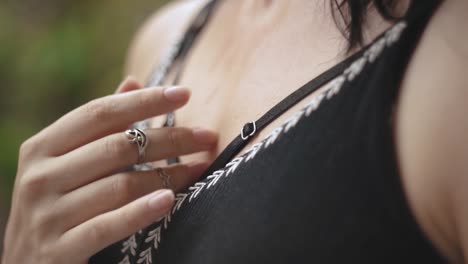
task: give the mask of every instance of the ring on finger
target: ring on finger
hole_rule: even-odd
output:
[[[148,139],[146,135],[142,130],[136,128],[134,129],[130,129],[125,131],[125,135],[127,139],[130,143],[136,144],[138,149],[138,155],[137,164],[139,164],[143,162],[145,157],[145,153],[148,143]]]

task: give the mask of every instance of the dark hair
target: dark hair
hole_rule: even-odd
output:
[[[331,3],[335,22],[340,28],[348,41],[348,51],[357,46],[361,45],[363,42],[363,26],[364,26],[369,8],[375,8],[385,20],[394,20],[398,18],[395,13],[395,11],[398,0],[332,0]],[[341,20],[338,20],[337,13],[340,15]]]

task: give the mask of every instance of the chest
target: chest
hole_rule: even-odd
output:
[[[193,45],[184,61],[180,84],[192,88],[192,95],[188,104],[176,112],[176,125],[191,127],[198,126],[210,128],[219,132],[218,146],[210,153],[196,154],[182,157],[182,161],[190,161],[198,159],[214,159],[238,134],[245,123],[255,121],[284,98],[309,81],[344,59],[347,43],[328,10],[322,5],[312,2],[306,5],[295,2],[282,2],[259,12],[257,1],[246,2],[227,1],[220,5]],[[318,93],[312,93],[303,101],[294,105],[262,130],[258,132],[247,148],[270,133],[272,129],[284,123],[289,116],[296,112]],[[366,38],[372,39],[390,25],[380,18],[371,17],[373,27],[369,27]]]
[[[416,263],[439,263],[437,256],[432,252],[414,226],[408,210],[402,202],[403,194],[399,184],[386,122],[386,104],[372,100],[356,100],[356,93],[361,98],[378,98],[378,93],[368,87],[356,87],[344,86],[340,93],[326,101],[315,111],[308,115],[305,111],[295,124],[282,126],[280,133],[272,135],[261,142],[258,148],[248,151],[213,174],[177,196],[177,203],[171,216],[166,218],[158,225],[148,228],[139,238],[144,248],[158,245],[154,261],[160,263],[283,263],[290,261],[317,263],[339,263],[346,261],[365,263],[403,263],[410,255]],[[160,238],[151,237],[159,229]],[[369,121],[376,115],[380,116],[369,125]]]
[[[184,63],[183,75],[180,84],[192,88],[192,96],[188,104],[176,112],[177,125],[190,127],[197,126],[208,127],[221,133],[218,147],[211,155],[216,156],[237,135],[244,124],[257,119],[288,95],[310,80],[343,59],[344,42],[335,25],[329,21],[324,23],[319,31],[317,26],[311,27],[311,21],[305,19],[292,21],[286,16],[279,20],[279,15],[258,19],[253,22],[235,16],[235,11],[221,8],[212,19],[190,51]],[[283,122],[289,116],[304,105],[297,104],[264,129],[266,134]],[[259,133],[259,138],[265,136]]]

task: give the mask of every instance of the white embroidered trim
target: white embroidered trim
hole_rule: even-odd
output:
[[[294,114],[285,122],[281,126],[276,128],[260,142],[255,144],[241,155],[231,161],[222,169],[215,171],[212,175],[208,176],[204,182],[198,182],[188,189],[188,193],[180,193],[176,195],[176,201],[174,206],[170,212],[159,223],[158,227],[150,231],[144,241],[153,244],[141,252],[137,261],[138,264],[147,264],[152,263],[152,250],[157,250],[161,239],[162,230],[167,229],[173,215],[180,210],[181,206],[186,203],[190,203],[196,199],[202,191],[207,190],[219,183],[222,178],[230,175],[236,171],[242,163],[252,160],[262,148],[265,149],[272,145],[278,139],[280,135],[286,133],[296,126],[303,117],[307,117],[318,108],[325,99],[329,100],[339,93],[345,82],[354,80],[362,71],[367,64],[372,63],[380,56],[385,47],[389,47],[399,39],[403,30],[407,27],[407,23],[403,21],[396,24],[390,29],[378,40],[365,51],[362,57],[353,62],[343,73],[328,84],[324,90],[322,91],[300,110]],[[129,263],[129,254],[135,256],[137,244],[134,235],[122,243],[122,253],[127,253],[119,264],[124,264]]]
[[[151,247],[141,252],[139,256],[141,256],[140,257],[137,262],[139,264],[151,264],[152,262],[152,249]]]
[[[121,251],[123,253],[127,253],[129,250],[132,256],[136,255],[137,244],[136,241],[135,234],[131,236],[130,237],[130,238],[124,242],[123,243],[123,247]]]
[[[117,264],[131,264],[129,258],[129,256],[127,255]]]

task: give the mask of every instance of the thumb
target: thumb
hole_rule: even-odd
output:
[[[132,76],[128,76],[122,81],[117,89],[116,88],[115,94],[128,92],[131,91],[136,90],[141,88],[141,86],[139,82],[133,77]]]

